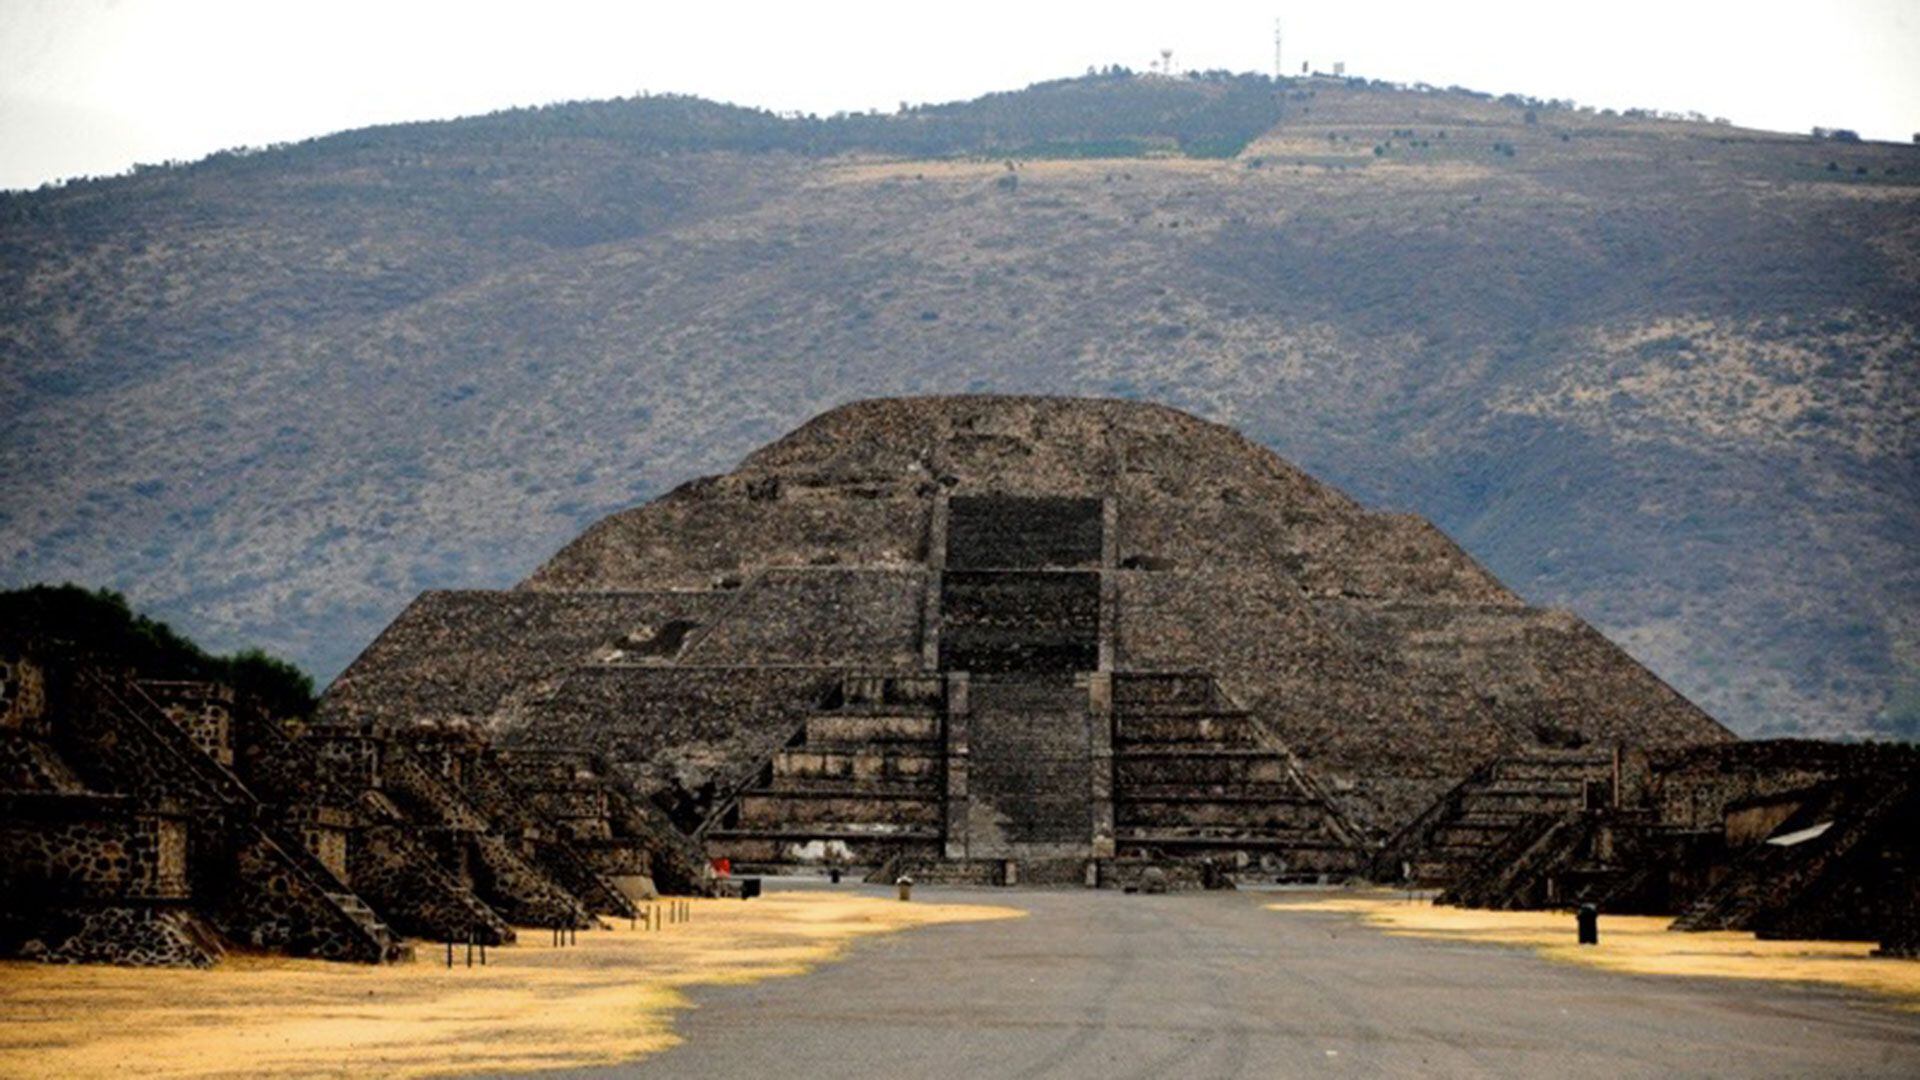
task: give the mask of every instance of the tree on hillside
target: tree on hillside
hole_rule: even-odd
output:
[[[134,611],[123,595],[108,589],[89,590],[71,583],[54,586],[40,585],[0,593],[0,646],[42,656],[70,658],[118,669],[131,669],[147,677],[218,681],[255,698],[273,715],[293,717],[309,716],[317,702],[313,678],[293,664],[255,648],[227,656],[212,655],[159,620]]]

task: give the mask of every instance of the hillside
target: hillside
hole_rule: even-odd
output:
[[[219,649],[256,641],[330,678],[420,588],[514,583],[591,520],[712,471],[828,406],[862,396],[978,390],[1150,397],[1235,426],[1370,505],[1426,514],[1531,602],[1572,607],[1733,728],[1749,734],[1913,734],[1920,721],[1920,505],[1914,432],[1920,431],[1920,151],[1348,83],[1098,76],[893,116],[793,120],[676,97],[582,104],[370,131],[0,199],[0,582],[75,579],[118,589]]]

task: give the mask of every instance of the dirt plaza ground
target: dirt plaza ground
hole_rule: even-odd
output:
[[[1578,949],[1569,915],[1453,911],[1379,891],[1245,891],[1152,896],[1068,889],[916,889],[909,904],[876,887],[788,880],[755,901],[695,901],[692,922],[581,933],[578,945],[558,949],[537,929],[475,969],[424,947],[414,963],[386,968],[238,956],[211,972],[0,965],[0,1076],[521,1075],[682,1077],[819,1076],[1221,1077],[1319,1074],[1457,1076],[1920,1076],[1920,964],[1870,959],[1867,944],[1755,942],[1741,935],[1667,935],[1653,919],[1603,918],[1600,948]]]
[[[1920,1016],[1907,1000],[1811,983],[1637,974],[1551,959],[1526,942],[1464,937],[1444,926],[1432,937],[1385,932],[1354,910],[1313,910],[1332,901],[1382,903],[1381,895],[1234,892],[1153,896],[1071,890],[921,890],[914,900],[997,903],[1027,911],[1026,918],[949,924],[861,940],[844,959],[801,978],[698,991],[676,1027],[681,1044],[631,1065],[574,1074],[600,1076],[1233,1077],[1317,1075],[1398,1076],[1920,1076]],[[1602,919],[1602,954],[1611,946],[1612,920]],[[1452,912],[1414,904],[1447,920]]]

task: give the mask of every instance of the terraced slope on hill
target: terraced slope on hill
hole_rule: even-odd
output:
[[[1920,152],[1359,85],[1097,76],[900,116],[797,121],[676,98],[597,103],[374,131],[0,200],[0,474],[0,580],[79,579],[115,587],[217,646],[255,640],[331,675],[422,587],[512,583],[589,521],[711,471],[827,406],[867,395],[991,390],[1151,397],[1235,426],[1369,504],[1428,516],[1530,602],[1572,607],[1736,730],[1828,734],[1914,730],[1920,710],[1920,505],[1917,480]]]

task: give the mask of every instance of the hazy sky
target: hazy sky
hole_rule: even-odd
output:
[[[1696,110],[1750,126],[1802,132],[1814,124],[1851,127],[1870,137],[1907,140],[1920,128],[1920,0],[1680,0],[1555,3],[1550,0],[1348,0],[1341,2],[1002,3],[622,3],[557,0],[518,4],[470,0],[0,0],[0,187],[33,186],[52,178],[119,171],[135,162],[195,158],[221,148],[291,140],[379,122],[452,116],[557,100],[674,91],[771,108],[825,113],[967,97],[1116,62],[1143,69],[1167,46],[1178,68],[1272,71],[1274,19],[1284,20],[1288,68],[1345,61],[1349,74],[1578,100],[1604,106]]]

